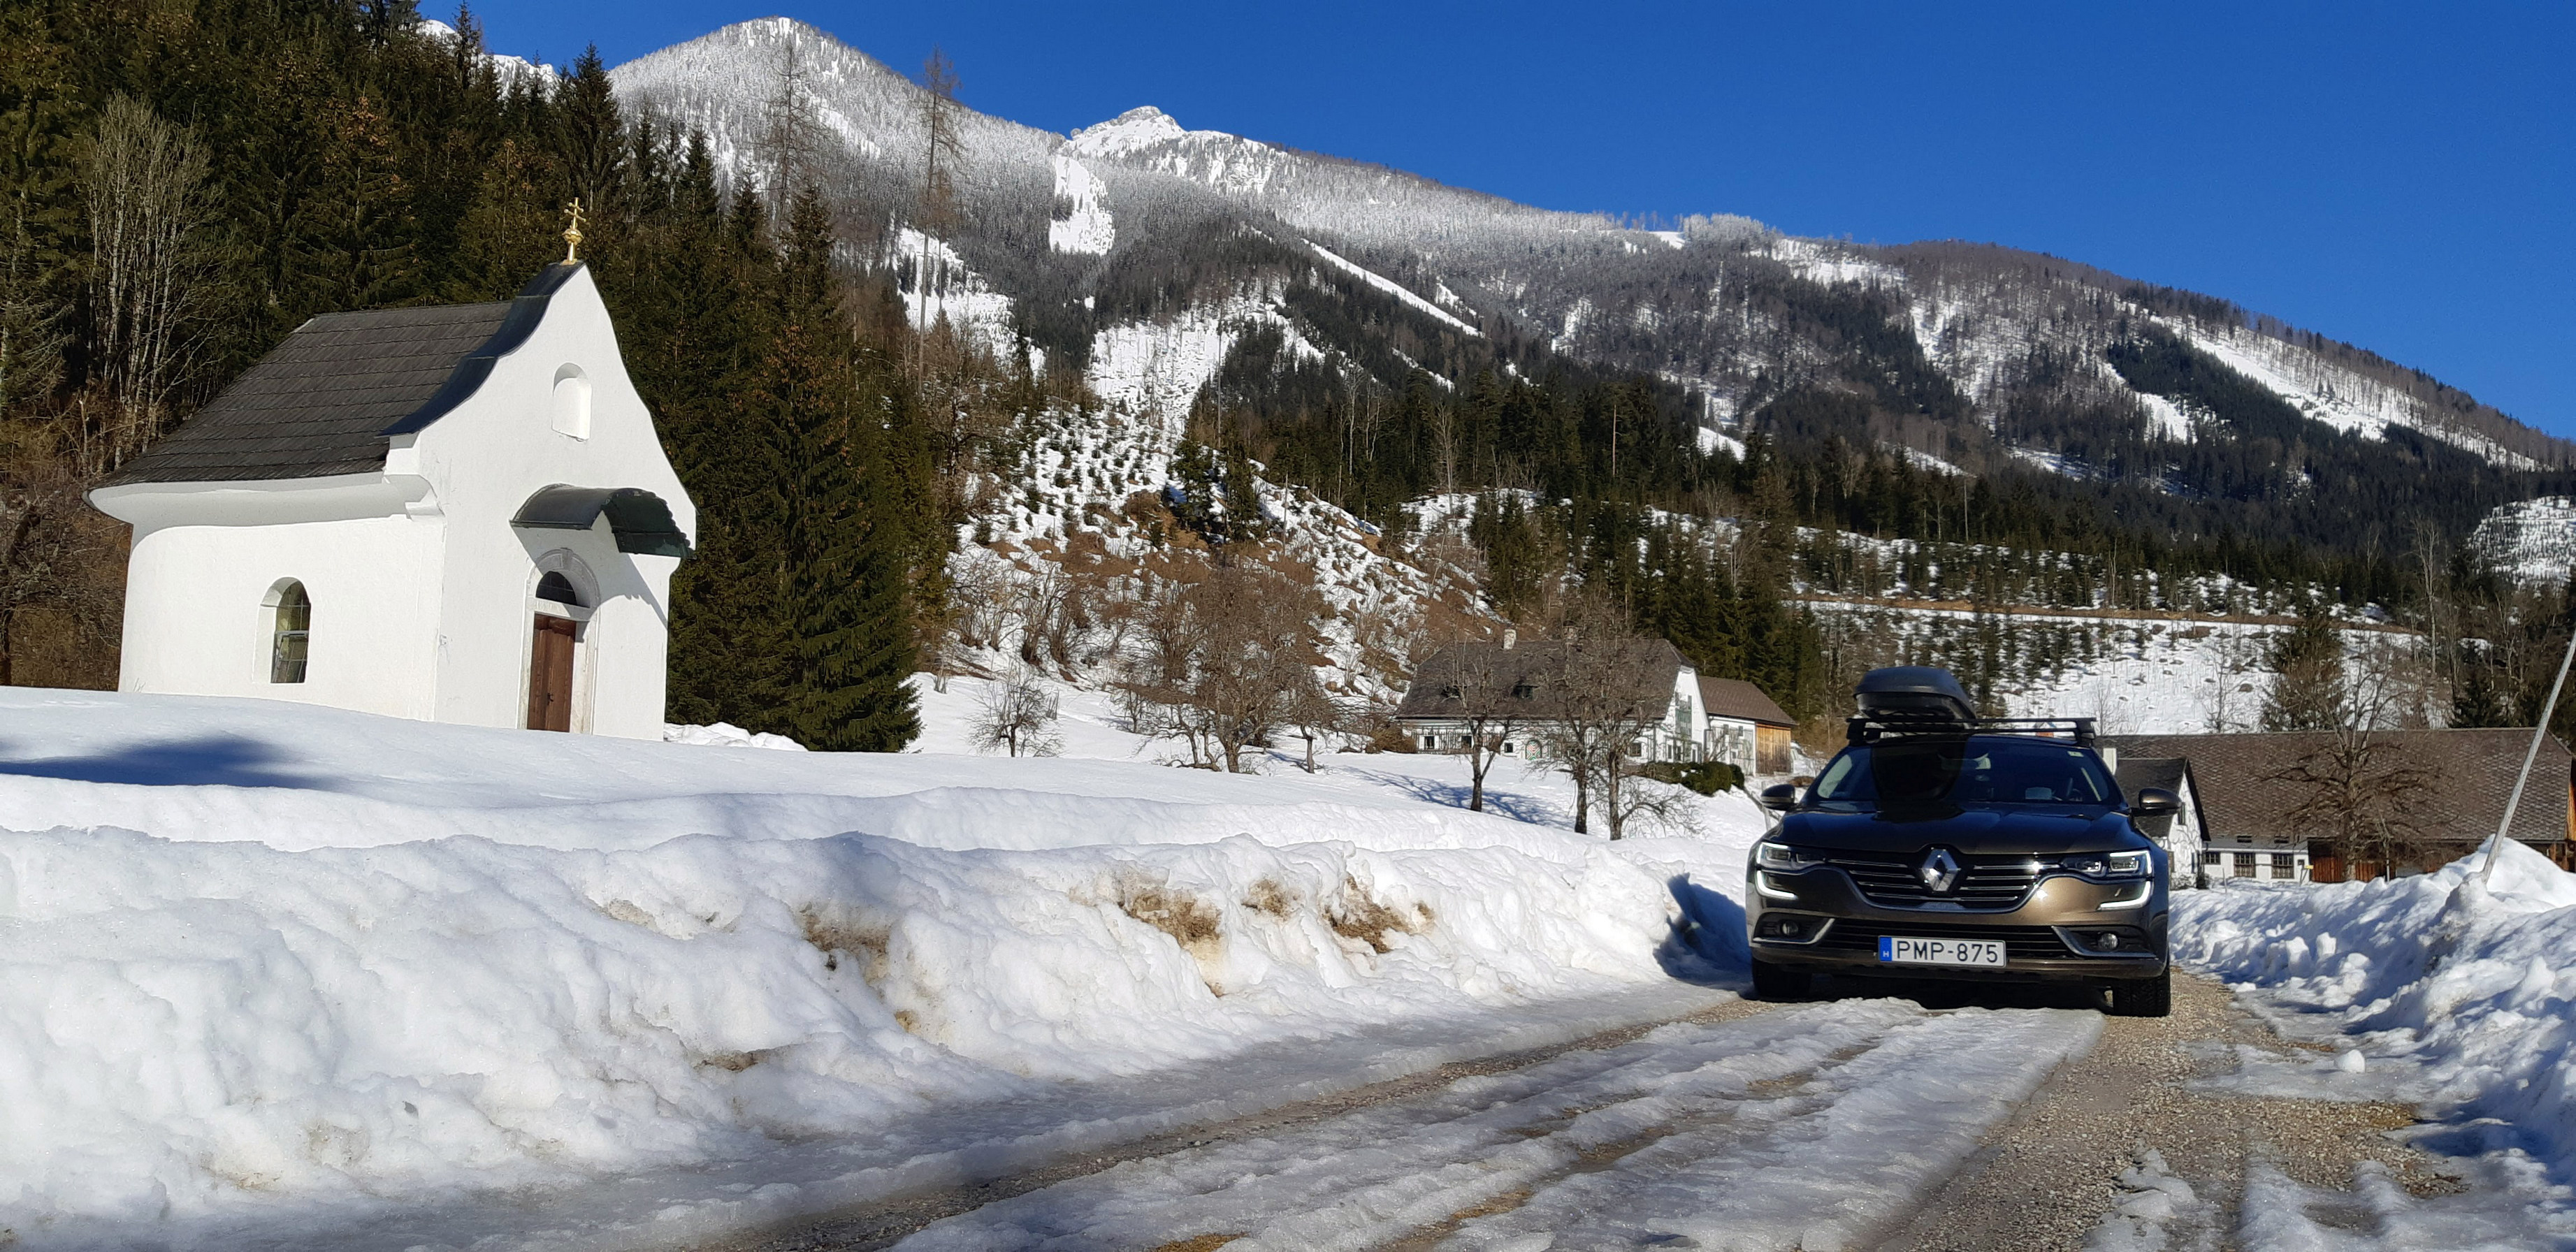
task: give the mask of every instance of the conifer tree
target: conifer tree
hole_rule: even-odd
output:
[[[779,556],[783,467],[776,409],[764,402],[763,370],[771,307],[763,295],[777,283],[776,263],[757,198],[745,193],[728,213],[703,137],[693,137],[675,172],[667,207],[651,235],[654,262],[619,303],[638,326],[629,368],[654,409],[667,452],[698,507],[697,546],[673,577],[668,717],[691,723],[725,722],[775,733],[787,732],[780,710],[794,679]]]
[[[884,395],[863,395],[853,360],[854,342],[832,267],[830,219],[819,190],[809,185],[793,199],[777,282],[766,396],[775,413],[786,487],[780,532],[784,599],[794,661],[794,680],[781,715],[795,737],[810,749],[897,751],[918,734],[917,708],[908,685],[914,651],[901,527],[892,519],[883,471]]]
[[[2277,676],[2261,713],[2261,727],[2267,731],[2317,731],[2342,729],[2347,718],[2348,706],[2342,638],[2333,623],[2329,607],[2321,597],[2304,603],[2295,626],[2274,640],[2268,661]]]

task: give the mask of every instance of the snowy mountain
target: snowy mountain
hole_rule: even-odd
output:
[[[1983,472],[2034,463],[2010,450],[2065,451],[2013,422],[2013,409],[2043,399],[2076,406],[2103,428],[2127,424],[2145,441],[2195,442],[2212,414],[2126,378],[2103,359],[2110,343],[2156,333],[2250,380],[2320,428],[2382,443],[2422,435],[2505,471],[2566,467],[2576,451],[2414,371],[2254,316],[2221,301],[2147,287],[2089,267],[2003,248],[1946,244],[1869,247],[1787,237],[1741,217],[1692,218],[1673,231],[1632,230],[1602,215],[1546,211],[1380,167],[1199,129],[1148,105],[1064,137],[960,108],[968,223],[947,242],[968,270],[1016,300],[1063,304],[1013,312],[1012,330],[1079,360],[1095,334],[1131,320],[1165,321],[1185,310],[1100,301],[1117,270],[1206,249],[1210,217],[1255,230],[1276,249],[1241,277],[1256,281],[1321,261],[1462,336],[1511,328],[1575,358],[1659,375],[1706,397],[1714,424],[1741,425],[1787,388],[1849,371],[1853,336],[1816,325],[1820,307],[1841,304],[1888,321],[1965,404],[1965,416],[1929,430],[1899,410],[1881,415],[1897,442]],[[846,197],[893,233],[902,229],[923,164],[923,90],[896,71],[810,26],[775,18],[740,24],[618,67],[615,81],[630,101],[705,131],[734,177],[772,179],[786,148],[819,144]],[[1479,361],[1444,362],[1407,354],[1450,381]],[[1189,299],[1196,308],[1224,302],[1228,292]]]
[[[2249,536],[2346,553],[2402,549],[2420,531],[2452,540],[2532,502],[2576,494],[2576,446],[2536,431],[2423,374],[2209,297],[2154,287],[2080,264],[2003,247],[1942,242],[1883,247],[1789,237],[1742,216],[1693,217],[1668,230],[1638,229],[1602,215],[1546,211],[1387,168],[1202,129],[1145,106],[1064,136],[957,107],[956,213],[934,238],[919,227],[932,100],[906,76],[812,26],[763,18],[643,57],[613,71],[627,104],[707,134],[728,178],[760,188],[807,175],[823,181],[862,260],[893,272],[917,315],[945,319],[996,352],[1079,374],[1098,403],[1057,415],[999,484],[960,574],[990,559],[1031,578],[1079,551],[1139,571],[1160,539],[1132,503],[1164,492],[1197,412],[1310,412],[1318,401],[1366,411],[1424,386],[1452,394],[1480,378],[1652,378],[1672,419],[1698,425],[1698,448],[1743,457],[1757,435],[1778,453],[1821,460],[1865,449],[1911,469],[2030,497],[2104,505],[2124,524],[2180,539]],[[1430,622],[1482,615],[1474,558],[1381,537],[1403,510],[1359,516],[1267,471],[1256,489],[1289,563],[1314,572],[1335,605],[1325,648],[1354,691],[1380,691]]]

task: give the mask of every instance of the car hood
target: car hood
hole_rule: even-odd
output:
[[[2044,854],[2136,848],[2146,844],[2123,813],[2029,808],[1942,808],[1896,808],[1860,813],[1797,811],[1786,815],[1779,839],[1795,845],[1846,851],[1910,852],[1938,844],[1964,854]]]

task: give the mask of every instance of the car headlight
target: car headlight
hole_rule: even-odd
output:
[[[1769,869],[1796,870],[1823,861],[1822,854],[1768,840],[1755,844],[1755,860],[1759,867]]]
[[[2123,880],[2146,878],[2151,871],[2151,858],[2148,852],[2141,850],[2098,853],[2084,853],[2065,857],[2058,863],[2062,869],[2088,878],[2104,880]]]

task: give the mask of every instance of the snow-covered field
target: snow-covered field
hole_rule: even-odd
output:
[[[913,1162],[1029,1140],[1034,1127],[938,1117],[1298,1044],[1460,1018],[1541,1037],[1600,1026],[1555,1006],[1645,993],[1713,995],[1672,979],[1727,953],[1732,889],[1760,816],[1741,795],[1700,803],[1698,832],[1612,844],[1560,828],[1566,799],[1549,779],[1496,772],[1495,814],[1465,813],[1463,766],[1449,757],[1333,756],[1311,777],[1280,758],[1254,778],[1169,768],[1098,708],[1072,707],[1062,759],[956,756],[973,681],[928,696],[929,751],[895,758],[778,752],[443,727],[280,703],[0,689],[0,1107],[0,1224],[25,1246],[267,1245],[288,1229],[438,1211],[419,1244],[463,1243],[497,1188],[519,1205],[616,1184],[674,1214],[662,1237],[863,1196]],[[934,1144],[805,1191],[734,1183],[722,1168],[800,1141],[901,1127]],[[1341,1066],[1353,1084],[1385,1077],[1383,1044]],[[1677,937],[1704,917],[1706,953]],[[1259,1083],[1217,1112],[1274,1096]],[[1281,1092],[1330,1090],[1330,1071]],[[1095,1126],[1145,1114],[1112,1106]]]
[[[2176,897],[2176,958],[2223,977],[2287,1036],[2327,1046],[2304,1056],[2246,1055],[2225,1085],[2254,1095],[2416,1102],[2432,1119],[2416,1131],[2426,1148],[2462,1159],[2476,1189],[2459,1196],[2416,1198],[2368,1165],[2357,1187],[2373,1226],[2364,1234],[2331,1228],[2308,1217],[2306,1188],[2260,1164],[2248,1182],[2246,1244],[2261,1249],[2563,1248],[2576,1240],[2576,1080],[2576,880],[2520,844],[2507,844],[2491,883],[2481,882],[2482,855],[2420,877],[2325,886],[2236,883]]]
[[[1173,746],[1131,736],[1105,698],[1063,690],[1062,757],[1009,760],[967,751],[980,679],[924,694],[924,751],[890,758],[761,750],[717,730],[658,744],[444,727],[276,703],[0,689],[0,1246],[644,1248],[1028,1167],[1518,1047],[1542,1047],[1724,1004],[1741,955],[1734,885],[1762,814],[1740,793],[1692,801],[1691,828],[1577,838],[1563,780],[1499,765],[1485,814],[1464,812],[1465,764],[1454,757],[1325,752],[1311,775],[1283,750],[1251,777],[1169,767]],[[929,1226],[908,1247],[1102,1246],[1258,1228],[1266,1246],[1359,1246],[1507,1195],[1522,1198],[1450,1226],[1447,1247],[1644,1246],[1669,1236],[1749,1246],[1850,1238],[1906,1211],[2096,1028],[2090,1013],[1926,1009],[1858,999],[1723,1023],[1689,1023],[1250,1140],[1152,1156]],[[2459,1162],[2472,1191],[2425,1198],[2366,1174],[2367,1237],[2317,1223],[2302,1185],[2257,1161],[2247,1179],[2247,1248],[2556,1247],[2576,1239],[2576,969],[2576,879],[2516,846],[2487,890],[2470,862],[2414,880],[2323,887],[2239,883],[2177,897],[2177,956],[2222,976],[2314,1053],[2245,1053],[2220,1085],[2258,1095],[2421,1102],[2425,1145]],[[1651,1129],[1653,1147],[1594,1157]]]

